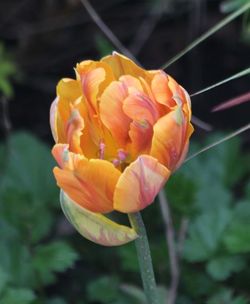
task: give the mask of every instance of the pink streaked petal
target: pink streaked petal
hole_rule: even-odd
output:
[[[159,115],[158,111],[154,103],[145,95],[142,93],[138,92],[136,93],[130,94],[124,101],[123,106],[123,110],[126,114],[128,116],[133,120],[138,121],[147,121],[152,125],[154,124],[157,119],[158,119]]]
[[[58,96],[52,103],[50,109],[50,125],[53,137],[56,143],[57,141],[58,143],[57,125],[57,121],[58,101]]]
[[[120,77],[119,80],[120,81],[128,88],[132,88],[140,92],[143,92],[143,89],[139,80],[136,78],[130,75],[124,75]]]
[[[81,147],[81,140],[80,140],[85,124],[84,125],[84,120],[80,114],[78,109],[73,108],[71,112],[71,115],[66,125],[67,143],[69,143],[69,147],[70,151],[72,151],[76,153],[80,153],[82,152]]]
[[[169,177],[171,172],[168,169],[158,162],[158,160],[150,156],[143,155],[140,156],[124,170],[117,183],[114,194],[114,209],[126,213],[136,212],[143,209],[152,203],[160,190]]]
[[[122,107],[124,99],[127,97],[127,90],[125,86],[121,82],[115,81],[109,85],[103,93],[100,100],[100,115],[101,119],[104,124],[109,130],[119,145],[124,146],[128,139],[128,135],[129,127],[131,120],[123,111]]]
[[[175,106],[176,104],[174,100],[172,98],[173,94],[169,87],[169,82],[168,75],[166,75],[163,71],[159,71],[154,77],[152,81],[151,86],[154,96],[158,103],[162,104],[170,108]]]
[[[128,150],[129,150],[132,157],[133,158],[137,157],[138,154],[147,153],[149,152],[151,146],[151,142],[153,134],[153,127],[145,120],[140,122],[134,121],[130,124],[129,136],[131,140],[131,144],[128,145]]]
[[[97,113],[98,111],[97,94],[98,96],[99,87],[101,84],[105,79],[106,74],[104,68],[100,67],[88,72],[85,74],[81,74],[81,80],[83,93],[86,99],[86,100],[90,114],[93,115]]]

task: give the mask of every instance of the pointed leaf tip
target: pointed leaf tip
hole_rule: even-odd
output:
[[[106,246],[117,246],[125,244],[136,239],[138,236],[134,229],[117,223],[109,219],[105,216],[101,214],[92,212],[80,206],[68,197],[66,193],[61,190],[60,197],[61,206],[66,217],[69,221],[82,236],[95,243]]]

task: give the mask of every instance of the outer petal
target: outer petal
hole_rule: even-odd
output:
[[[113,210],[113,195],[116,184],[121,174],[119,170],[114,167],[110,162],[97,159],[88,161],[87,159],[80,159],[76,164],[74,170],[60,169],[58,167],[54,168],[54,172],[58,186],[64,190],[68,194],[70,198],[83,207],[93,212],[107,213]]]
[[[146,155],[142,155],[137,158],[137,160],[130,164],[124,171],[120,177],[116,186],[114,194],[114,209],[122,212],[127,213],[136,212],[143,209],[153,202],[156,196],[170,175],[170,171],[156,160],[155,158]]]
[[[163,164],[170,170],[174,170],[181,157],[184,147],[188,139],[186,135],[187,135],[187,118],[183,114],[179,106],[176,110],[171,112],[158,120],[158,121],[154,126],[154,134],[152,140],[152,145],[150,154],[157,159]]]
[[[137,238],[138,236],[135,231],[135,230],[129,227],[115,223],[106,217],[100,214],[89,211],[78,205],[73,201],[62,191],[60,196],[61,204],[63,210],[65,215],[71,223],[77,230],[81,235],[90,240],[98,244],[106,246],[116,246],[120,245],[125,244]]]
[[[111,68],[113,72],[116,79],[119,79],[120,76],[125,75],[130,75],[138,77],[145,77],[146,71],[137,65],[131,60],[125,56],[118,53],[117,52],[113,52],[113,54],[105,57],[101,59],[101,61],[107,63]]]
[[[53,137],[55,142],[58,142],[57,125],[57,114],[58,100],[58,96],[52,103],[50,109],[50,125]]]
[[[152,80],[151,85],[152,90],[155,98],[157,102],[166,106],[170,108],[176,105],[175,101],[172,98],[173,94],[168,85],[168,76],[162,71],[158,71],[160,72],[156,74]]]

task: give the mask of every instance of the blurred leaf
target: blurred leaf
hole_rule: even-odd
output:
[[[39,246],[35,249],[33,261],[33,265],[37,272],[43,284],[48,284],[54,282],[55,278],[55,272],[61,272],[67,269],[73,265],[77,258],[77,253],[66,243],[57,241],[49,244]]]
[[[6,286],[9,281],[9,276],[0,266],[0,295],[1,295]]]
[[[127,244],[116,249],[120,257],[121,268],[125,271],[131,271],[137,273],[139,272],[139,265],[137,260],[137,256],[135,248],[134,243],[129,243],[131,244]]]
[[[5,293],[2,298],[0,298],[1,303],[6,304],[26,304],[33,303],[31,302],[35,299],[35,295],[32,290],[21,288],[9,288]]]
[[[194,208],[195,198],[197,187],[195,181],[186,176],[181,172],[179,174],[178,172],[170,178],[166,185],[166,189],[168,196],[169,202],[171,203],[171,207],[182,214],[189,215],[193,213],[194,212]]]
[[[67,304],[64,299],[57,297],[52,299],[51,299],[47,301],[46,300],[46,304]]]
[[[87,289],[88,300],[91,301],[99,301],[102,303],[110,303],[118,299],[119,298],[118,287],[119,289],[119,284],[118,280],[114,277],[103,276],[92,282],[88,284]]]
[[[233,298],[233,294],[232,290],[224,288],[221,288],[216,294],[209,298],[209,299],[207,302],[207,304],[228,304],[248,304],[249,302],[245,299],[242,297],[237,297]]]
[[[10,141],[8,155],[6,155],[6,171],[0,184],[0,215],[19,230],[26,239],[29,235],[29,241],[36,242],[47,234],[52,224],[52,218],[51,209],[54,203],[58,201],[58,194],[52,174],[52,169],[54,164],[49,149],[42,143],[32,136],[26,133],[18,133],[11,136]]]
[[[224,13],[229,13],[240,8],[242,6],[248,3],[250,1],[248,0],[226,0],[228,1],[223,1],[220,7],[221,11]]]
[[[114,48],[110,42],[102,35],[98,34],[97,36],[96,34],[95,41],[96,47],[100,57],[103,57],[108,55],[111,54],[114,49]]]
[[[13,189],[19,189],[21,193],[26,193],[35,201],[40,201],[47,202],[51,200],[51,198],[56,197],[58,192],[56,191],[52,169],[55,163],[52,158],[50,151],[47,146],[30,134],[24,132],[20,132],[11,136],[9,145],[10,147],[9,155],[7,156],[8,164],[5,177],[1,188],[5,187],[5,191]]]
[[[128,295],[130,297],[138,303],[145,304],[147,304],[147,301],[143,290],[135,286],[126,284],[122,284],[120,287],[120,288],[124,294]]]
[[[223,240],[226,247],[229,252],[234,254],[237,253],[245,253],[250,252],[250,201],[238,203],[234,209],[233,214],[233,219],[225,232],[224,238]]]
[[[11,97],[13,94],[13,89],[10,80],[11,77],[16,74],[17,70],[17,69],[14,63],[10,58],[7,53],[2,43],[0,43],[0,94],[1,92],[7,97]]]
[[[190,223],[188,237],[185,243],[184,250],[184,257],[187,261],[192,262],[199,262],[204,261],[212,257],[218,248],[222,239],[223,233],[227,225],[231,219],[231,211],[227,207],[221,206],[218,200],[218,208],[210,210],[198,217],[192,222]]]
[[[217,257],[209,261],[206,266],[207,271],[211,276],[214,280],[221,281],[225,280],[226,279],[234,272],[238,272],[242,270],[245,267],[246,263],[243,257],[235,256],[224,256],[222,257]]]

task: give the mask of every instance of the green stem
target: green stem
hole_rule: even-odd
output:
[[[159,304],[158,296],[156,286],[155,278],[152,264],[152,260],[147,236],[145,227],[141,216],[139,212],[137,213],[131,213],[128,215],[131,224],[139,236],[135,241],[138,259],[140,268],[144,291],[148,302],[148,304]]]

